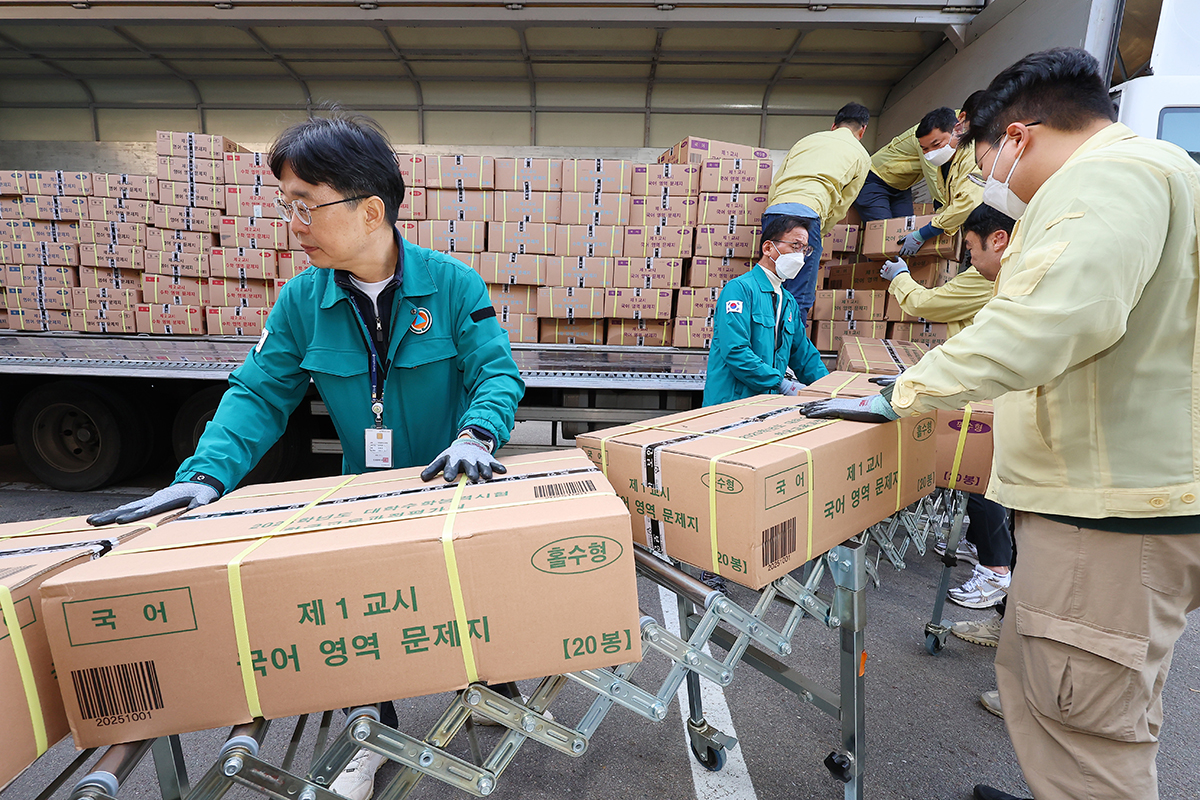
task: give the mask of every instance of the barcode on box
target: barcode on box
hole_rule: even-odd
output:
[[[82,718],[91,719],[164,709],[154,661],[143,661],[81,670],[72,670],[71,676]]]
[[[763,567],[768,567],[774,564],[795,552],[797,545],[797,519],[793,517],[762,532]]]
[[[534,486],[534,495],[535,499],[557,498],[590,493],[597,491],[594,483],[589,480],[571,481],[553,484]]]

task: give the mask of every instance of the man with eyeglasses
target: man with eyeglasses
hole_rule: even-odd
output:
[[[726,284],[718,299],[708,360],[703,405],[709,406],[762,394],[795,395],[806,385],[828,373],[801,320],[795,299],[784,287],[786,280],[799,272],[811,248],[808,243],[807,219],[777,214],[766,222],[759,246],[760,256],[757,266]],[[797,380],[786,378],[789,365],[795,373]]]
[[[800,328],[807,328],[808,315],[814,303],[823,232],[827,231],[844,216],[861,189],[870,167],[870,156],[860,143],[869,122],[869,110],[857,103],[848,103],[838,111],[831,129],[808,135],[794,144],[773,180],[762,222],[764,230],[771,220],[784,215],[803,220],[807,228],[807,252],[801,273],[785,280],[784,286],[798,302]]]
[[[1027,783],[1037,800],[1158,798],[1155,758],[1163,716],[1162,693],[1175,644],[1200,601],[1200,393],[1195,367],[1200,349],[1197,300],[1200,276],[1200,166],[1174,144],[1138,136],[1116,118],[1097,60],[1081,48],[1060,48],[1029,55],[995,77],[974,116],[964,145],[972,145],[985,179],[983,201],[1017,221],[993,299],[978,312],[974,323],[899,376],[891,390],[859,401],[830,400],[812,404],[808,415],[878,421],[995,398],[995,454],[988,497],[1016,510],[1015,534],[1022,567],[1014,571],[995,665],[1005,721]],[[974,787],[977,800],[1014,800],[1005,792],[983,785]]]

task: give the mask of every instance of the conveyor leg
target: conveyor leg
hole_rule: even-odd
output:
[[[956,553],[962,538],[964,517],[967,503],[967,496],[965,492],[947,490],[947,506],[952,515],[950,528],[947,538],[945,555],[941,558],[944,564],[930,622],[925,627],[927,652],[936,656],[945,646],[950,629],[942,617],[953,569],[959,564]]]
[[[865,635],[866,546],[859,544],[838,546],[831,551],[830,560],[837,567],[832,569],[835,584],[834,615],[840,623],[840,712],[842,751],[830,754],[825,762],[834,777],[845,782],[845,800],[862,800],[865,745],[865,674],[866,660]]]
[[[188,795],[190,789],[181,744],[177,734],[156,739],[151,747],[158,780],[163,800],[181,800]]]

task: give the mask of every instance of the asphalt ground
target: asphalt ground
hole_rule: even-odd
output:
[[[1028,797],[1003,723],[979,706],[978,694],[994,687],[993,651],[952,638],[936,658],[925,652],[923,627],[930,614],[942,564],[932,557],[910,555],[908,567],[900,572],[881,566],[882,586],[868,590],[865,798],[966,800],[977,781]],[[673,703],[666,722],[652,723],[620,708],[613,709],[577,760],[528,741],[500,780],[493,798],[580,798],[584,800],[640,800],[647,797],[707,800],[765,800],[841,798],[842,785],[833,781],[821,762],[840,740],[836,721],[742,664],[728,689],[706,686],[712,719],[720,718],[722,697],[737,744],[722,772],[707,773],[689,753],[678,703]],[[1200,630],[1194,619],[1176,647],[1172,672],[1164,691],[1165,716],[1158,762],[1162,798],[1195,797],[1200,764]],[[17,464],[11,447],[0,448],[0,522],[96,512],[144,495],[170,478],[152,473],[123,486],[77,495],[41,487]],[[784,661],[832,689],[837,689],[838,635],[806,619],[793,642],[794,652]],[[0,800],[33,800],[76,755],[70,738],[57,744],[0,794]],[[213,764],[228,730],[184,733],[181,738],[189,778],[194,785]],[[422,737],[454,697],[446,693],[397,701],[401,730]],[[159,798],[152,761],[148,755],[123,786],[118,798]],[[551,708],[559,722],[578,723],[593,696],[571,684]],[[266,761],[281,763],[296,719],[274,721],[263,751]],[[668,668],[665,659],[651,654],[637,672],[636,683],[656,691]],[[663,598],[657,586],[641,581],[641,608],[662,620]],[[462,793],[426,778],[412,796],[428,798],[463,797]],[[307,766],[317,734],[316,716],[306,726],[297,764]],[[951,620],[977,618],[986,614],[948,605],[946,615]],[[744,607],[752,607],[756,593],[734,586],[730,595]],[[498,741],[499,732],[482,728],[479,735],[485,751]],[[262,797],[241,787],[229,791],[228,798]],[[466,757],[465,737],[460,734],[449,749]],[[82,770],[52,797],[66,798]],[[396,771],[394,765],[381,768],[378,787]],[[965,579],[970,566],[962,566],[956,580]]]

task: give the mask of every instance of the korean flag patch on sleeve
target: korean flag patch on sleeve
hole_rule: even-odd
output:
[[[743,301],[729,300],[726,304],[726,313],[742,313],[743,309]]]

